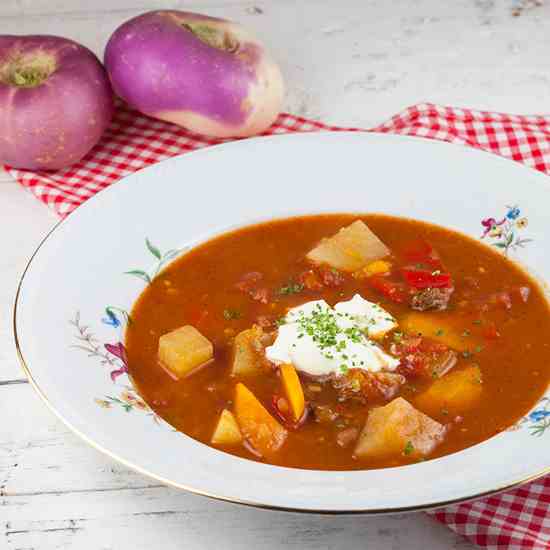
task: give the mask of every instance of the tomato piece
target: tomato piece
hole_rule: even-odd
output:
[[[449,288],[453,285],[450,273],[442,273],[438,271],[432,271],[423,269],[407,268],[403,268],[401,271],[406,282],[415,289],[438,288]]]
[[[373,276],[368,279],[368,283],[369,285],[391,301],[397,303],[404,303],[408,301],[409,295],[406,287],[403,283],[391,281],[382,276]]]
[[[399,342],[393,343],[391,349],[391,354],[399,356],[397,357],[402,357],[411,353],[415,353],[419,350],[423,340],[422,336],[416,336],[402,335]]]
[[[434,341],[434,340],[427,338],[422,338],[419,346],[418,347],[419,350],[426,353],[436,353],[438,354],[443,353],[449,350],[449,346],[443,343]]]

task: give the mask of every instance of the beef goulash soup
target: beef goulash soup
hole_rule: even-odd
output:
[[[135,385],[155,412],[180,431],[208,445],[242,457],[288,467],[331,470],[367,469],[402,465],[446,455],[479,443],[511,426],[531,408],[546,390],[550,372],[550,309],[542,290],[527,274],[501,254],[468,237],[431,224],[383,215],[320,215],[278,220],[232,231],[196,247],[159,274],[141,295],[131,314],[126,340],[129,369]]]

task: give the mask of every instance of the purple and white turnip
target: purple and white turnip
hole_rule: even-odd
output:
[[[63,168],[81,159],[98,141],[112,118],[113,110],[113,95],[106,72],[97,58],[90,50],[69,39],[51,36],[5,36],[0,36],[0,162],[14,167],[35,170],[46,170]]]
[[[242,26],[229,21],[181,11],[152,11],[125,22],[113,33],[106,47],[104,62],[115,92],[139,111],[156,118],[174,123],[201,134],[219,137],[250,136],[263,131],[273,123],[281,109],[284,87],[280,70],[259,41],[250,35]]]

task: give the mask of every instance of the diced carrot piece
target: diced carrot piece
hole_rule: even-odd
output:
[[[295,421],[299,421],[304,413],[305,405],[304,395],[301,383],[296,371],[296,370],[292,364],[285,364],[280,366],[280,369],[283,386]]]
[[[378,459],[403,455],[412,458],[418,458],[429,454],[442,440],[447,430],[444,426],[419,411],[403,398],[399,397],[382,407],[375,408],[370,411],[363,430],[360,435],[355,451],[357,457]]]
[[[432,414],[441,413],[442,410],[446,410],[451,413],[460,413],[465,411],[473,406],[479,401],[482,391],[482,375],[478,366],[471,366],[462,370],[454,371],[446,375],[432,383],[429,388],[415,399],[415,403],[419,408]]]
[[[220,415],[219,419],[213,434],[211,441],[213,444],[226,445],[235,445],[242,442],[242,435],[234,416],[229,410],[224,409]]]
[[[159,340],[158,356],[160,364],[164,367],[177,378],[181,378],[199,366],[213,358],[213,344],[191,325],[186,325],[169,333],[162,335]]]
[[[392,264],[390,262],[382,260],[377,260],[368,264],[364,269],[364,273],[368,276],[376,275],[385,274],[391,271]]]
[[[288,433],[286,429],[281,426],[264,407],[251,391],[243,383],[238,383],[236,386],[234,406],[234,411],[240,430],[244,437],[250,444],[261,456],[268,457],[273,456],[281,447],[285,441]]]
[[[370,262],[388,256],[390,251],[387,247],[368,227],[363,221],[357,220],[334,235],[321,241],[318,245],[307,254],[308,259],[318,264],[325,264],[343,271],[352,272],[362,268]]]

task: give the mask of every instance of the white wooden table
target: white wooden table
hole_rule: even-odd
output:
[[[520,113],[550,112],[550,5],[535,8],[515,18],[510,15],[513,0],[403,0],[392,2],[382,0],[332,1],[157,0],[0,0],[0,33],[59,34],[81,41],[101,55],[108,36],[121,21],[148,9],[177,7],[240,20],[263,35],[282,65],[288,88],[286,111],[342,125],[372,126],[412,103],[427,101]],[[470,544],[422,514],[381,517],[322,517],[262,511],[214,501],[166,488],[125,469],[82,443],[48,412],[27,383],[15,357],[11,331],[11,309],[17,280],[30,254],[56,218],[5,174],[0,173],[0,531],[0,548],[8,550],[100,549],[123,550],[194,548],[291,548],[310,549],[355,548],[424,550],[429,549],[471,548]]]

